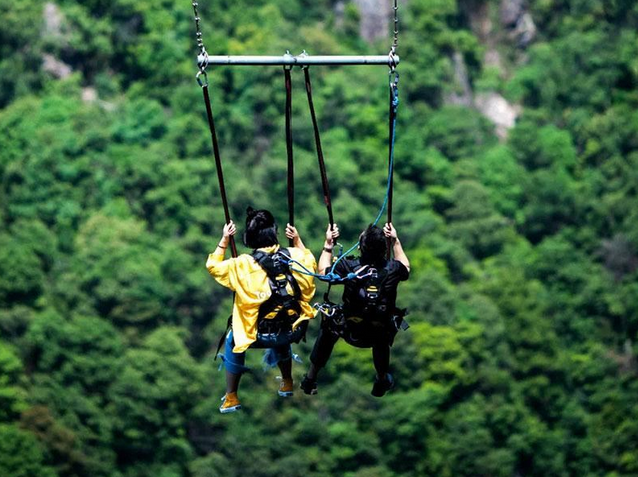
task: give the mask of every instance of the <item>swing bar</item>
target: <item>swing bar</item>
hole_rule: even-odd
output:
[[[291,66],[332,65],[336,66],[359,65],[383,65],[390,66],[390,58],[388,55],[368,56],[311,56],[302,54],[297,56],[290,55],[274,56],[210,56],[198,55],[198,65],[220,65],[251,66],[266,65]],[[393,60],[395,67],[399,62],[399,57],[395,55]]]

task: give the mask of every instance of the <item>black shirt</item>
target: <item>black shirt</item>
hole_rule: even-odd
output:
[[[383,289],[381,293],[386,303],[389,310],[393,310],[396,306],[396,302],[397,290],[399,282],[409,279],[409,270],[400,262],[391,258],[391,260],[384,260],[380,263],[373,266],[369,265],[361,274],[363,275],[367,273],[370,267],[386,270],[387,276],[383,282]],[[365,307],[365,303],[360,296],[359,292],[361,288],[361,280],[354,279],[345,282],[345,286],[342,299],[344,304],[344,312],[348,315],[355,315]],[[360,259],[353,259],[345,258],[337,263],[334,272],[343,277],[350,273],[358,271],[362,266],[367,265],[361,263]]]

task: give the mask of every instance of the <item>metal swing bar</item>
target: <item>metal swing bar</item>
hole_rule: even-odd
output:
[[[303,54],[295,56],[288,54],[280,56],[211,56],[199,54],[197,59],[198,65],[255,66],[298,66],[327,65],[338,66],[361,65],[383,65],[387,66],[394,63],[395,67],[399,62],[399,57],[395,55],[391,58],[387,55],[365,56],[314,56]]]

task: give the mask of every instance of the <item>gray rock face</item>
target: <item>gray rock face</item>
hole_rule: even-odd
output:
[[[389,26],[391,19],[392,6],[390,0],[353,0],[359,9],[361,17],[360,28],[360,34],[362,38],[369,42],[373,41],[380,38],[388,38]]]
[[[501,22],[509,31],[509,36],[516,42],[518,47],[525,48],[532,42],[536,35],[537,29],[532,17],[527,9],[525,0],[502,0],[500,6],[500,14]]]
[[[490,3],[486,1],[482,1],[473,5],[466,12],[470,20],[470,25],[473,32],[485,47],[484,64],[488,67],[492,67],[497,68],[500,72],[503,69],[501,57],[497,49],[497,41],[490,13]]]
[[[521,16],[517,22],[516,27],[513,32],[513,33],[517,40],[518,46],[524,48],[528,46],[532,42],[536,35],[537,29],[532,17],[530,13],[526,12]]]
[[[44,33],[49,36],[59,37],[62,36],[62,28],[64,20],[64,16],[59,7],[55,3],[47,2],[44,6],[43,10],[44,24]]]
[[[524,12],[525,8],[525,0],[501,0],[500,13],[501,21],[504,26],[510,27],[514,27],[517,23],[519,19]]]
[[[55,77],[61,79],[66,78],[71,75],[73,71],[71,67],[65,63],[59,60],[52,55],[48,54],[43,54],[43,70],[49,73]]]
[[[82,101],[89,103],[92,103],[97,101],[98,99],[98,95],[96,89],[91,87],[86,87],[82,89],[81,96]]]
[[[445,96],[444,101],[446,104],[450,104],[471,107],[473,103],[472,91],[465,63],[462,54],[456,51],[453,55],[452,60],[454,67],[455,90]]]
[[[489,93],[483,93],[475,95],[474,103],[477,110],[493,123],[495,124],[497,136],[502,140],[507,137],[508,130],[515,126],[515,122],[521,111],[520,106],[511,104],[503,97],[496,93],[493,92]]]

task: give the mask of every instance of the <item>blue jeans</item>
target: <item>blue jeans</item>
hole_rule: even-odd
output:
[[[279,362],[291,359],[292,355],[290,333],[281,333],[279,334],[259,334],[257,341],[252,344],[250,348],[269,348],[267,364],[274,366]],[[233,333],[231,329],[226,337],[225,346],[225,353],[221,357],[225,364],[227,371],[233,374],[241,374],[251,369],[244,365],[245,361],[245,352],[233,353],[234,344]]]

